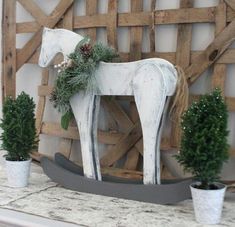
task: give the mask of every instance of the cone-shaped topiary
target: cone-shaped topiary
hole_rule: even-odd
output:
[[[228,134],[227,127],[228,112],[227,107],[222,97],[219,89],[215,89],[211,94],[203,95],[198,102],[194,102],[182,117],[181,128],[182,126],[182,135],[180,153],[176,157],[179,163],[183,165],[185,170],[192,172],[196,179],[201,182],[200,189],[210,189],[214,187],[213,182],[218,179],[218,176],[220,172],[224,161],[228,160],[228,147],[227,138]]]
[[[8,152],[5,156],[7,160],[12,161],[24,161],[30,158],[30,152],[37,147],[37,142],[35,123],[35,118],[34,113],[35,105],[32,98],[28,97],[30,96],[23,92],[15,99],[11,98],[12,97],[7,97],[4,103],[3,108],[3,118],[1,122],[0,126],[3,130],[1,137],[2,143],[2,148]]]

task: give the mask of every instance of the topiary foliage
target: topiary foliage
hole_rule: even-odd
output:
[[[200,188],[206,189],[210,189],[216,179],[217,180],[223,164],[228,158],[228,147],[227,138],[228,134],[227,127],[228,111],[219,89],[215,89],[211,94],[203,95],[198,102],[194,102],[188,110],[183,114],[181,123],[182,131],[180,154],[176,156],[179,163],[183,165],[185,170],[191,172],[201,183]]]
[[[30,158],[30,153],[33,149],[37,148],[36,132],[34,111],[35,105],[32,98],[28,97],[30,96],[23,92],[14,100],[12,97],[7,97],[4,103],[3,108],[3,118],[1,121],[0,127],[4,130],[1,136],[2,142],[2,148],[8,152],[5,156],[7,160],[14,161],[22,161],[26,160]]]

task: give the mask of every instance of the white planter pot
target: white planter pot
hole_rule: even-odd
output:
[[[6,160],[6,169],[8,181],[9,186],[12,187],[26,187],[28,184],[28,180],[30,172],[31,159],[24,161],[10,161]]]
[[[191,190],[192,196],[195,215],[196,221],[203,224],[217,224],[220,222],[225,192],[226,191],[226,187],[225,185],[220,183],[216,183],[216,185],[220,188],[218,189],[212,190],[208,190],[198,189],[194,187],[193,186],[193,185],[197,185],[199,183],[194,183],[190,186]]]

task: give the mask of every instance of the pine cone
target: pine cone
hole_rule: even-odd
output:
[[[92,45],[88,43],[83,45],[80,47],[81,54],[82,54],[84,58],[89,58],[91,56],[92,50]]]

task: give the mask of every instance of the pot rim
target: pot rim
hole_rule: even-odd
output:
[[[26,159],[28,160],[19,161],[15,161],[7,160],[5,157],[5,161],[11,163],[17,163],[28,162],[32,161],[32,158]]]
[[[214,182],[214,184],[220,188],[216,189],[205,189],[195,188],[194,186],[201,183],[202,182],[196,181],[198,182],[194,182],[190,184],[190,188],[195,190],[206,191],[215,191],[222,190],[227,188],[227,185],[220,182]]]

